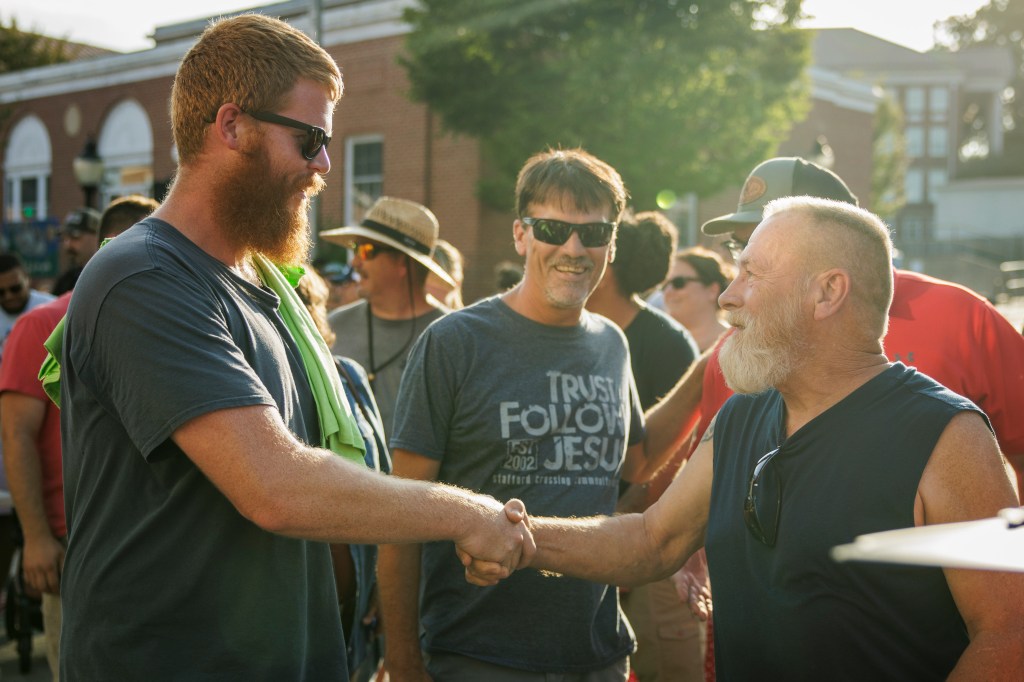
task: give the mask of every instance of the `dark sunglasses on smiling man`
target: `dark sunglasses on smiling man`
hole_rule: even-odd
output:
[[[535,238],[544,243],[561,246],[566,243],[574,232],[578,234],[584,247],[590,248],[606,246],[610,243],[616,227],[616,223],[602,222],[585,223],[579,224],[544,218],[522,217],[521,221],[532,228]]]
[[[332,136],[327,135],[325,129],[270,112],[257,111],[256,112],[242,111],[257,120],[301,130],[307,134],[300,148],[303,157],[308,160],[312,160],[316,158],[322,149],[327,148]]]

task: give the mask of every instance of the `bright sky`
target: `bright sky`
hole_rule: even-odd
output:
[[[13,16],[22,28],[122,51],[141,50],[153,46],[148,37],[156,26],[210,16],[220,12],[229,12],[273,3],[262,0],[164,0],[150,3],[134,0],[0,0],[0,17],[6,23]],[[987,0],[803,0],[804,12],[813,17],[803,23],[809,27],[852,27],[921,51],[929,49],[933,43],[932,30],[934,22],[956,15],[972,13],[982,6],[988,4]]]

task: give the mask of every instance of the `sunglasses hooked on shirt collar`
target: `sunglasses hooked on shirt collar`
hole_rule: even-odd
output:
[[[303,157],[308,160],[313,160],[318,156],[321,150],[327,147],[331,139],[322,128],[270,112],[258,111],[242,111],[257,120],[300,130],[306,132],[306,137],[300,148]]]
[[[533,229],[534,237],[541,242],[558,246],[565,244],[570,238],[573,232],[577,233],[584,247],[591,248],[607,246],[611,241],[616,227],[615,223],[603,222],[583,223],[579,224],[544,218],[522,217],[521,221]]]
[[[777,540],[781,507],[782,484],[779,472],[773,470],[774,460],[782,449],[782,445],[768,452],[758,459],[751,473],[743,509],[743,517],[748,531],[760,542],[769,547],[774,547]]]

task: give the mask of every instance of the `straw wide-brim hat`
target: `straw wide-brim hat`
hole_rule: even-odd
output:
[[[404,199],[382,196],[371,206],[360,225],[337,228],[321,232],[319,236],[326,241],[350,247],[358,236],[396,249],[406,254],[435,274],[448,285],[454,288],[456,284],[448,273],[432,259],[439,232],[439,223],[434,214],[426,207],[418,203]]]

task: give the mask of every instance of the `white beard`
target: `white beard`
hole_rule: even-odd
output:
[[[719,362],[727,384],[736,393],[748,394],[759,393],[777,386],[787,379],[799,365],[804,345],[797,328],[801,315],[801,298],[798,294],[780,301],[775,307],[765,311],[755,320],[745,313],[736,311],[728,313],[727,317],[730,323],[737,323],[743,328],[729,336],[720,351]]]

